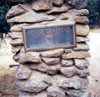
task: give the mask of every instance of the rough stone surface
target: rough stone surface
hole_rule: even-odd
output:
[[[89,21],[88,17],[84,16],[76,16],[75,19],[76,23],[83,24],[88,24],[89,22]]]
[[[88,60],[84,59],[75,59],[75,63],[76,67],[80,69],[84,69],[88,68],[89,64]]]
[[[34,23],[38,22],[47,21],[54,20],[55,18],[56,17],[45,15],[47,14],[38,14],[32,11],[33,12],[29,11],[31,12],[28,12],[22,15],[14,17],[10,19],[8,19],[8,22],[11,23]],[[28,18],[27,19],[27,17],[28,17]]]
[[[49,58],[52,57],[50,58],[55,57],[59,57],[63,54],[64,50],[65,49],[54,49],[56,50],[44,51],[46,52],[41,52],[41,56],[43,57],[47,57]]]
[[[49,86],[48,82],[45,81],[48,80],[48,76],[44,74],[42,74],[38,72],[34,71],[32,74],[32,75],[28,81],[18,81],[17,84],[20,90],[23,91],[29,92],[32,93],[38,93],[44,90]]]
[[[89,49],[89,45],[84,43],[78,43],[76,47],[73,49],[76,51],[88,51]]]
[[[17,70],[16,78],[20,80],[24,80],[28,79],[31,75],[32,72],[28,67],[21,65]]]
[[[62,58],[65,59],[71,59],[75,58],[78,59],[76,58],[80,59],[90,57],[90,54],[86,51],[73,51],[72,53],[64,54],[63,54]]]
[[[23,38],[22,33],[23,32],[16,33],[18,32],[11,32],[13,33],[9,33],[9,37],[12,39],[22,39]]]
[[[34,2],[33,1],[32,8],[33,10],[38,11],[45,11],[50,10],[50,7],[51,3],[50,5],[50,0],[38,0]]]
[[[19,63],[40,63],[41,61],[40,57],[39,56],[40,54],[36,52],[25,52],[27,53],[23,53],[19,54]]]
[[[64,1],[65,0],[54,0],[53,3],[54,5],[59,7],[63,5]]]
[[[75,75],[76,75],[76,70],[74,66],[70,67],[62,67],[61,69],[61,73],[65,75],[67,77],[71,77]]]
[[[62,60],[62,64],[61,62],[62,66],[66,67],[73,66],[74,63],[73,60]]]
[[[46,64],[51,65],[55,65],[60,63],[60,59],[58,58],[42,58],[42,59]]]
[[[89,41],[89,38],[88,37],[84,37],[78,36],[76,39],[77,43],[85,43]]]
[[[76,25],[76,35],[83,36],[87,36],[89,33],[89,26],[87,25]]]
[[[63,90],[56,86],[52,86],[48,88],[47,91],[47,96],[50,97],[66,97],[65,94],[65,92]]]

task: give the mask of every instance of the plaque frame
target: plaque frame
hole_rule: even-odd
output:
[[[76,26],[74,21],[72,22],[62,24],[58,24],[54,25],[56,24],[43,25],[39,25],[29,26],[23,27],[23,34],[22,32],[23,36],[24,46],[25,51],[42,51],[56,49],[63,48],[70,49],[71,47],[71,49],[75,47],[76,47]],[[25,31],[28,30],[36,28],[38,29],[39,28],[54,27],[55,26],[66,26],[69,27],[67,26],[72,26],[73,33],[72,31],[73,37],[72,35],[73,39],[73,44],[69,46],[65,45],[56,47],[57,46],[53,47],[51,47],[45,48],[47,47],[41,48],[35,48],[37,49],[32,48],[28,48],[27,46],[27,42],[25,41],[27,41],[25,32],[26,33],[30,33]],[[70,31],[70,33],[71,33],[71,32]]]

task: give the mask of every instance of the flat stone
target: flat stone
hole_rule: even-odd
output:
[[[11,32],[13,33],[9,33],[9,37],[12,39],[22,39],[22,37],[23,39],[22,32],[17,33],[19,32]]]
[[[21,65],[20,66],[17,70],[16,78],[19,80],[24,80],[29,79],[30,75],[31,77],[32,72],[28,67]]]
[[[81,36],[87,36],[89,34],[89,30],[90,30],[88,25],[76,25],[76,35]]]
[[[39,0],[32,3],[32,9],[36,11],[45,11],[50,10],[50,7],[51,3],[50,5],[50,0]]]
[[[62,60],[61,65],[65,67],[73,66],[74,63],[73,60]]]
[[[23,43],[23,39],[13,39],[15,40],[11,40],[10,44],[13,46],[17,46],[25,44]]]
[[[20,53],[19,57],[19,61],[18,59],[19,63],[23,63],[21,64],[26,63],[40,63],[41,61],[40,57],[40,53],[34,52],[28,52],[24,53]]]
[[[29,80],[23,81],[17,81],[17,85],[20,91],[23,91],[31,93],[39,93],[43,91],[48,88],[49,85],[47,81],[46,83],[47,79],[49,79],[49,76],[41,73],[39,72],[33,71],[33,72]]]
[[[23,27],[28,26],[30,24],[23,23],[22,24],[18,24],[11,27],[10,30],[11,32],[15,32],[20,33],[21,32],[22,34],[23,30]]]
[[[49,57],[47,58],[55,57],[59,57],[63,54],[64,50],[65,49],[54,49],[56,50],[51,50],[43,52],[41,52],[41,56],[44,57]]]
[[[64,6],[60,7],[53,7],[49,12],[48,10],[47,14],[54,14],[66,12],[70,9],[69,8],[68,6]]]
[[[87,7],[88,0],[65,0],[66,2],[67,3],[78,9],[81,9]]]
[[[18,4],[18,5],[12,7],[8,12],[6,17],[8,18],[6,19],[11,18],[15,16],[20,15],[26,12],[24,8],[23,9],[22,4]]]
[[[38,22],[46,21],[55,20],[55,17],[53,16],[49,16],[45,14],[41,13],[37,13],[33,11],[29,11],[31,12],[28,12],[22,15],[14,17],[10,19],[8,19],[8,23],[40,23]],[[28,17],[28,18],[27,19],[27,17]]]
[[[72,67],[62,67],[60,70],[62,74],[69,78],[74,76],[75,74],[76,76],[76,69],[73,65]]]
[[[56,86],[52,86],[48,88],[47,91],[47,96],[50,97],[66,97],[65,94],[65,92],[63,90]]]
[[[61,82],[60,80],[59,87],[63,88],[63,89],[68,91],[70,87],[71,90],[78,90],[87,89],[87,88],[89,84],[88,79],[86,78],[81,78],[77,76],[74,76],[74,77],[66,79],[63,79]]]
[[[55,65],[60,63],[60,58],[42,58],[43,61],[48,65]]]
[[[89,20],[87,16],[76,16],[75,19],[76,23],[83,24],[89,24]]]
[[[55,6],[59,7],[63,5],[64,1],[65,0],[54,0],[53,2],[54,6]]]
[[[80,75],[78,76],[85,78],[83,77],[87,78],[85,77],[89,76],[89,70],[87,69],[79,70],[81,69],[76,69],[77,75]]]
[[[12,53],[16,53],[16,52],[20,51],[23,46],[12,46],[12,50],[11,48]]]
[[[76,47],[75,46],[74,51],[88,51],[89,49],[89,45],[85,43],[78,43]]]
[[[80,9],[79,11],[78,9],[78,14],[76,15],[81,16],[88,16],[89,14],[89,10],[87,9]]]
[[[73,51],[72,53],[64,54],[63,54],[62,58],[65,59],[71,59],[75,58],[80,59],[90,57],[90,56],[89,52],[85,51]]]
[[[61,65],[59,64],[53,66],[49,66],[44,63],[42,63],[38,65],[36,64],[35,66],[35,64],[28,66],[33,70],[37,70],[41,72],[46,73],[52,75],[56,74],[60,69]]]
[[[76,39],[77,43],[85,43],[89,41],[89,39],[90,38],[86,37],[77,36]]]
[[[80,69],[84,69],[88,68],[89,64],[88,60],[84,59],[75,59],[75,66]]]

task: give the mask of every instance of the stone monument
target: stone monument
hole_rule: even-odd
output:
[[[24,1],[20,3],[20,2],[22,0],[17,0],[19,3],[11,8],[8,13],[6,17],[8,22],[11,26],[11,29],[10,29],[12,33],[10,35],[11,39],[12,51],[14,54],[13,58],[16,62],[20,63],[20,65],[17,71],[16,77],[17,81],[17,85],[19,92],[19,96],[17,97],[89,97],[89,81],[88,79],[89,73],[88,69],[89,63],[87,59],[90,55],[88,51],[89,51],[89,47],[87,43],[90,40],[87,38],[89,31],[89,23],[88,16],[89,12],[86,8],[88,0],[32,0],[29,2]],[[75,41],[76,45],[72,47],[68,48],[63,47],[36,51],[34,50],[25,50],[24,46],[25,44],[23,36],[23,31],[25,27],[33,27],[37,26],[39,27],[43,25],[56,24],[70,23],[72,21],[76,22],[75,23],[75,27],[76,31],[74,31],[75,35]],[[14,2],[15,0],[10,0],[12,1],[10,2]]]

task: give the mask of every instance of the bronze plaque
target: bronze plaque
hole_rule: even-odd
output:
[[[24,44],[26,52],[28,50],[33,50],[37,51],[41,50],[45,50],[57,48],[70,48],[74,47],[76,42],[75,39],[75,24],[73,23],[74,24],[69,24],[53,25],[43,26],[25,27],[23,32],[24,40]]]

